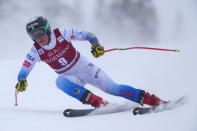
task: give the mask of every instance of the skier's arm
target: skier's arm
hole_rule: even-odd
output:
[[[71,29],[64,29],[66,30],[62,30],[62,33],[65,39],[69,41],[76,40],[83,41],[87,40],[88,41],[92,44],[96,43],[100,43],[99,42],[97,38],[93,33],[86,31],[82,31]]]
[[[25,60],[24,61],[22,66],[19,72],[18,77],[18,83],[16,85],[16,89],[21,92],[25,90],[27,86],[27,82],[26,79],[33,68],[35,66],[36,62],[40,60],[38,55],[35,49],[34,48],[33,46],[32,48],[27,55]]]
[[[79,40],[83,41],[86,40],[90,42],[91,44],[91,50],[92,48],[91,52],[94,57],[97,58],[103,55],[104,55],[104,47],[100,45],[98,40],[96,36],[92,33],[87,31],[80,31],[72,29],[70,30],[63,30],[62,35],[63,33],[64,38],[69,41],[74,40]]]

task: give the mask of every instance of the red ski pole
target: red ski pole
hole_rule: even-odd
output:
[[[19,91],[15,90],[15,106],[19,105],[18,104],[17,98],[18,94],[18,92]]]
[[[105,50],[105,52],[115,51],[116,50],[126,50],[137,49],[141,49],[152,50],[165,51],[175,52],[179,52],[179,50],[177,49],[165,49],[159,48],[145,47],[132,47],[128,48],[116,48]]]

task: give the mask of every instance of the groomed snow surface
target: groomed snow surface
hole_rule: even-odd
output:
[[[117,131],[122,130],[126,131],[135,130],[145,131],[149,130],[170,131],[176,130],[183,131],[194,131],[197,129],[196,125],[197,115],[196,111],[197,105],[196,98],[196,82],[195,80],[197,71],[196,68],[196,62],[194,62],[196,54],[191,46],[182,46],[185,44],[174,44],[182,51],[178,53],[174,53],[154,51],[142,51],[138,50],[117,52],[109,53],[97,60],[93,59],[90,54],[86,53],[82,48],[81,52],[85,54],[96,63],[112,77],[115,81],[143,89],[156,94],[166,100],[174,99],[185,94],[188,98],[188,103],[180,108],[164,112],[141,116],[133,116],[131,111],[105,115],[81,117],[79,118],[65,118],[62,114],[63,110],[67,108],[92,108],[89,106],[85,106],[76,100],[73,99],[62,92],[55,86],[55,81],[57,76],[46,64],[42,63],[37,64],[27,79],[29,84],[26,91],[18,94],[18,106],[14,106],[14,94],[17,75],[23,61],[21,60],[4,60],[0,61],[1,68],[0,71],[3,75],[1,76],[0,109],[0,123],[1,121],[0,131],[6,131],[19,130],[23,131],[27,130],[31,131],[40,130],[54,131],[55,130],[61,131],[70,130],[68,131],[91,130],[97,131],[106,130],[110,130]],[[101,96],[105,99],[114,103],[130,102],[122,98],[116,97],[106,94],[99,90],[91,86],[87,86],[88,89]],[[174,48],[167,45],[165,46],[167,47]]]

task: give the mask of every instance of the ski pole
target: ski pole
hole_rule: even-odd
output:
[[[178,52],[180,51],[177,49],[165,49],[159,48],[145,47],[131,47],[129,48],[116,48],[105,50],[105,52],[108,52],[118,50],[124,50],[137,49],[141,49],[152,50],[165,51]]]
[[[15,90],[15,106],[19,105],[18,104],[17,98],[18,94],[18,92],[19,91]]]

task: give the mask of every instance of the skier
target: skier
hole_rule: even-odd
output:
[[[72,45],[71,41],[75,40],[79,40],[81,41],[86,40],[90,42],[91,46],[91,52],[94,57],[97,58],[104,55],[104,48],[100,45],[98,40],[96,36],[92,33],[87,31],[80,31],[72,29],[64,29],[62,30],[57,28],[51,31],[50,25],[47,19],[41,16],[30,19],[30,23],[27,23],[26,28],[27,33],[34,42],[33,46],[27,55],[26,58],[18,75],[18,81],[16,85],[16,89],[18,92],[22,92],[26,90],[27,86],[27,81],[26,79],[34,66],[35,66],[36,62],[43,61],[49,65],[59,75],[56,81],[56,86],[65,93],[78,100],[84,104],[89,104],[96,108],[101,106],[105,106],[109,102],[103,100],[102,98],[96,95],[84,87],[87,84],[89,84],[100,89],[109,94],[122,97],[142,105],[145,104],[152,106],[156,106],[161,103],[166,103],[155,95],[151,95],[143,90],[134,88],[130,86],[126,85],[121,85],[114,82],[107,74],[94,64],[85,57],[80,54]]]

